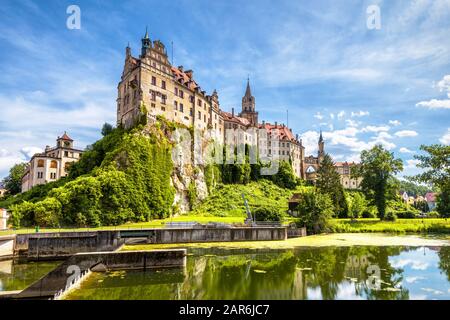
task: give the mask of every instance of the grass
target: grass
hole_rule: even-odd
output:
[[[374,232],[395,233],[441,233],[450,234],[450,219],[438,218],[426,218],[424,219],[398,219],[395,221],[381,221],[378,219],[358,219],[354,221],[347,219],[334,219],[332,222],[332,231],[338,233],[370,233]]]

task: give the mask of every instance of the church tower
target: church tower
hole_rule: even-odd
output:
[[[257,126],[258,124],[258,112],[256,112],[255,107],[255,98],[252,96],[249,82],[248,78],[247,85],[244,97],[242,99],[242,110],[239,116],[245,118],[249,120],[252,126]]]
[[[144,37],[141,40],[142,44],[141,51],[141,57],[145,57],[147,53],[151,47],[151,40],[150,40],[147,28],[146,27],[146,32]]]
[[[324,147],[324,142],[322,134],[322,131],[320,131],[320,134],[318,144],[318,162],[320,163],[323,158],[325,154]]]

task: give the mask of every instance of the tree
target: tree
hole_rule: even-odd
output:
[[[360,217],[366,208],[364,196],[359,192],[354,192],[351,197],[349,194],[349,201],[348,199],[349,205],[348,216],[352,218],[353,219]]]
[[[108,123],[104,123],[103,127],[102,128],[101,134],[104,136],[105,136],[111,133],[113,130],[114,129],[112,125]]]
[[[329,224],[329,220],[332,218],[334,206],[329,196],[330,195],[318,193],[312,190],[300,194],[301,196],[297,209],[300,215],[300,223],[305,226],[310,233],[318,233],[322,232],[327,231]]]
[[[4,178],[3,183],[6,190],[7,190],[9,194],[13,195],[17,194],[21,192],[22,178],[25,172],[26,164],[24,163],[20,163],[22,164],[16,164],[10,169],[9,174],[8,176]]]
[[[401,159],[395,159],[393,153],[386,150],[381,145],[377,145],[369,150],[365,150],[361,152],[361,163],[352,170],[352,176],[355,178],[362,178],[361,184],[361,188],[367,198],[377,209],[378,216],[382,221],[385,217],[387,204],[387,200],[395,196],[395,191],[394,174],[395,174],[403,170],[403,163]]]
[[[426,171],[413,177],[413,179],[417,181],[431,184],[439,188],[440,192],[437,198],[437,205],[436,210],[444,217],[450,217],[450,146],[438,145],[427,146],[423,145],[419,148],[429,154],[414,156],[419,162],[416,167],[425,169]]]
[[[321,193],[328,194],[332,200],[335,208],[335,212],[338,217],[343,218],[347,217],[348,213],[348,205],[345,196],[343,187],[340,181],[340,176],[335,167],[331,157],[329,154],[325,154],[323,158],[317,171],[317,175],[316,186]]]

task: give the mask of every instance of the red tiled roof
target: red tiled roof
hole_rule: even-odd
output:
[[[187,85],[189,89],[194,90],[201,87],[192,79],[190,75],[183,71],[182,71],[176,67],[171,67],[172,73],[174,74],[175,80],[175,81],[180,82],[183,84]]]
[[[427,192],[429,193],[426,193],[425,197],[426,201],[431,202],[435,202],[436,200],[436,193],[431,192]]]
[[[229,112],[221,111],[221,114],[224,119],[224,121],[233,122],[240,125],[244,126],[248,126],[250,125],[250,121],[247,119],[242,117],[234,116],[230,113]]]
[[[280,140],[286,140],[293,141],[295,142],[296,140],[293,134],[290,129],[286,126],[282,125],[276,125],[276,126],[269,123],[264,123],[266,124],[260,124],[257,126],[261,129],[266,129],[267,133],[272,133],[272,130],[275,134],[277,132]]]
[[[354,166],[358,164],[354,162],[354,161],[350,163],[351,162],[344,161],[346,162],[335,162],[335,166]]]
[[[64,140],[73,141],[73,139],[72,139],[68,136],[66,132],[64,132],[63,136],[58,139],[60,139]]]

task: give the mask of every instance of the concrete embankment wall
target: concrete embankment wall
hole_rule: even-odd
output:
[[[48,298],[52,297],[57,293],[65,290],[70,287],[71,282],[78,276],[84,273],[94,267],[100,265],[104,266],[107,270],[140,269],[146,270],[147,269],[173,267],[186,267],[186,249],[171,249],[169,250],[135,251],[86,253],[75,254],[38,281],[33,284],[14,297],[19,299],[24,298]]]
[[[94,232],[72,232],[64,233],[29,235],[23,238],[19,234],[20,242],[16,247],[16,251],[21,251],[26,252],[26,257],[30,260],[56,259],[70,256],[77,253],[84,252],[112,251],[118,248],[124,243],[124,239],[119,239],[119,232],[115,231],[98,231]]]
[[[158,244],[173,243],[206,242],[218,242],[241,241],[260,241],[283,240],[287,239],[287,229],[284,227],[259,227],[257,228],[215,228],[171,229],[154,229],[154,235],[149,237],[149,242]]]
[[[0,239],[0,260],[10,259],[12,258],[14,254],[14,249],[15,237],[14,235],[12,236],[1,236]]]

